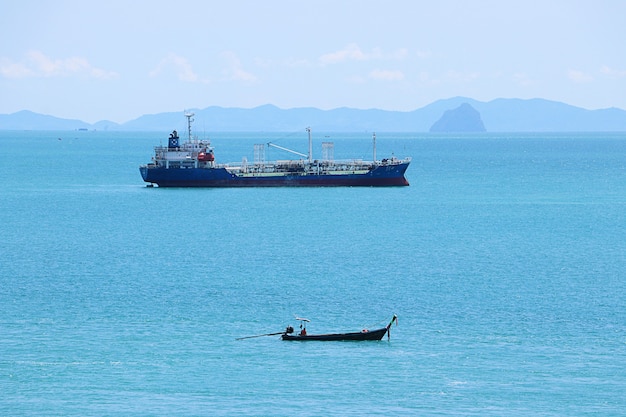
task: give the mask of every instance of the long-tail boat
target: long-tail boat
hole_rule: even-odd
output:
[[[300,332],[294,335],[294,328],[289,325],[281,336],[282,340],[289,341],[354,341],[381,340],[386,333],[389,339],[390,333],[390,328],[395,321],[397,326],[397,317],[395,314],[389,323],[386,327],[373,330],[364,329],[358,332],[340,333],[316,334],[308,334],[306,330],[306,323],[311,321],[304,318],[295,318],[301,322],[300,327]]]

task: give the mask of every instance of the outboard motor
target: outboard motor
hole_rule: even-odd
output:
[[[291,326],[287,326],[285,332],[285,334],[290,334],[294,332],[294,328]]]

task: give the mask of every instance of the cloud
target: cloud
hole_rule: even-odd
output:
[[[154,77],[158,76],[167,69],[172,68],[176,74],[179,80],[189,82],[198,82],[199,78],[186,58],[174,54],[170,54],[160,62],[154,70],[150,71],[149,76]]]
[[[432,54],[430,51],[418,51],[417,50],[416,55],[419,59],[426,59],[431,58]]]
[[[16,79],[21,78],[26,78],[33,77],[37,76],[34,71],[23,63],[17,63],[12,61],[5,58],[1,58],[0,61],[0,76],[7,78],[12,78]]]
[[[576,70],[572,70],[570,69],[567,73],[567,77],[572,81],[576,83],[582,83],[589,82],[593,81],[593,77],[581,71]]]
[[[400,81],[404,79],[404,72],[397,70],[381,70],[377,69],[369,72],[369,78],[377,80],[396,81]]]
[[[318,60],[324,65],[329,64],[333,64],[350,60],[362,60],[366,59],[364,54],[356,44],[351,44],[341,50],[323,55]]]
[[[222,71],[224,75],[226,80],[235,81],[253,82],[257,81],[257,77],[253,74],[244,70],[241,63],[239,58],[234,52],[230,51],[224,51],[221,55],[226,62],[226,66]]]
[[[328,65],[351,61],[387,60],[400,60],[405,59],[408,55],[408,51],[403,48],[397,50],[391,53],[386,54],[379,48],[375,48],[369,52],[363,52],[357,44],[352,43],[343,48],[343,49],[320,56],[319,61],[322,65]]]
[[[626,77],[626,70],[618,70],[611,68],[607,66],[603,66],[601,69],[601,73],[608,76],[612,78],[622,78]]]
[[[149,72],[149,77],[156,77],[168,71],[173,71],[179,80],[192,83],[201,83],[206,84],[217,81],[217,77],[212,77],[213,81],[207,78],[203,78],[196,73],[187,58],[171,53],[159,63],[156,68]],[[240,61],[236,54],[230,51],[225,51],[220,54],[222,61],[222,74],[221,81],[235,81],[254,82],[258,78],[253,74],[244,70]],[[264,64],[270,65],[268,61]]]
[[[47,56],[40,51],[29,51],[26,55],[25,60],[21,62],[17,62],[4,58],[0,60],[0,75],[7,78],[23,78],[46,77],[65,77],[77,75],[85,76],[98,79],[112,79],[120,76],[115,72],[106,70],[92,66],[85,58],[77,57],[73,57],[62,59],[54,59]]]

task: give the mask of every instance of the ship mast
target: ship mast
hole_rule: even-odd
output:
[[[191,124],[191,123],[195,120],[191,118],[194,116],[194,113],[185,113],[185,117],[187,118],[188,130],[188,137],[190,143],[192,139]]]
[[[374,131],[373,136],[373,162],[376,163],[376,135]]]
[[[308,162],[311,163],[312,163],[312,143],[311,132],[311,128],[307,126],[306,130],[308,133],[309,146],[308,155]]]

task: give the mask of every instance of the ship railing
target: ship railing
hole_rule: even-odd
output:
[[[391,157],[389,158],[385,158],[381,160],[372,161],[372,160],[355,159],[337,160],[324,160],[319,163],[325,165],[329,165],[333,166],[340,165],[349,165],[360,166],[362,167],[375,164],[376,165],[397,165],[403,163],[410,162],[411,158],[409,157],[403,159],[399,159],[395,157]]]
[[[409,163],[411,160],[410,156],[405,158],[401,159],[400,159],[394,156],[390,157],[392,158],[385,158],[380,161],[376,161],[380,165],[397,165],[405,163]]]
[[[389,165],[398,165],[402,163],[406,163],[412,161],[409,157],[402,159],[393,157],[374,162],[360,159],[334,160],[314,160],[310,165],[307,161],[301,160],[283,160],[247,163],[245,165],[240,162],[222,163],[214,164],[218,167],[234,170],[240,170],[253,171],[265,170],[269,171],[273,170],[308,169],[318,166],[325,169],[334,168],[345,170],[358,170],[370,168],[374,166]]]
[[[162,145],[156,146],[154,148],[155,153],[172,152],[198,152],[207,150],[212,149],[209,142],[205,142],[199,141],[201,142],[195,142],[191,143],[187,142],[182,144],[179,146],[173,148],[171,147]]]
[[[215,163],[208,165],[202,167],[223,168],[233,171],[244,172],[256,172],[260,173],[269,172],[315,172],[319,170],[357,171],[371,169],[377,166],[392,166],[410,162],[411,158],[408,157],[403,159],[394,158],[384,159],[376,162],[364,160],[316,160],[309,165],[306,161],[298,160],[284,160],[243,164],[242,162],[230,163]],[[193,154],[183,151],[170,151],[166,153],[157,153],[151,165],[163,165],[166,161],[174,167],[190,167],[195,164],[196,158]]]

